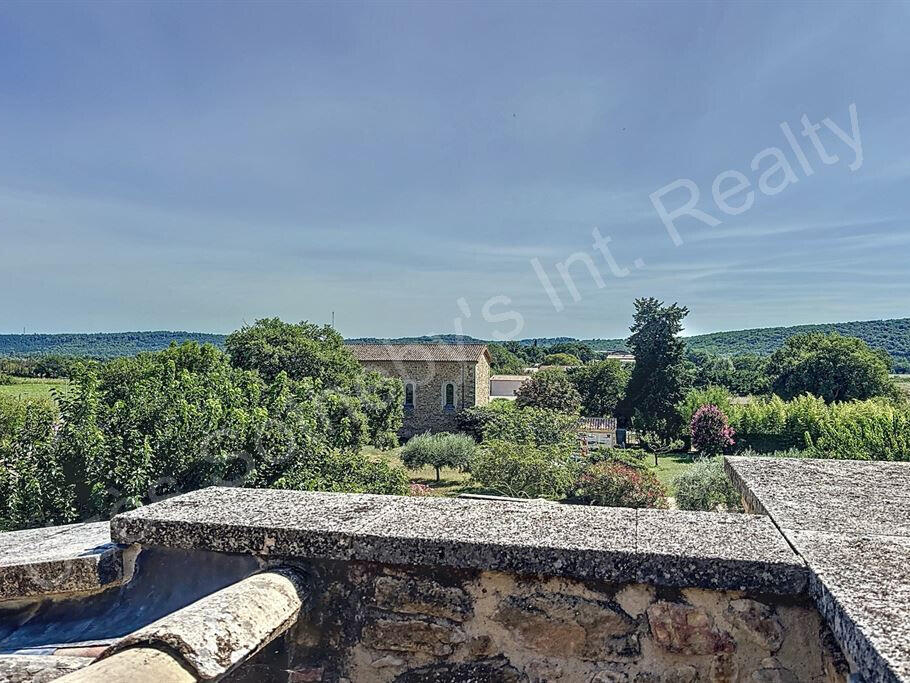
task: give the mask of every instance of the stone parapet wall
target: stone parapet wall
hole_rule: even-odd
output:
[[[847,666],[816,610],[807,600],[781,600],[765,595],[687,588],[668,590],[645,584],[607,584],[541,576],[531,577],[499,572],[435,570],[364,563],[318,563],[309,566],[314,583],[308,617],[290,637],[290,670],[307,673],[304,680],[397,682],[420,681],[477,681],[692,682],[696,681],[773,683],[804,681],[820,683],[846,680]]]

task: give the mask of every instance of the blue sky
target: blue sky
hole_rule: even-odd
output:
[[[462,331],[482,337],[541,336],[616,337],[626,333],[635,296],[655,296],[690,306],[689,331],[909,316],[910,96],[910,5],[879,3],[332,3],[94,3],[0,4],[0,227],[4,242],[1,332],[101,331],[135,329],[231,330],[262,316],[329,321],[334,310],[339,329],[348,336],[381,336]],[[687,215],[675,222],[683,243],[674,245],[650,195],[678,179],[689,179],[700,191],[698,207],[722,222],[713,226]],[[781,148],[797,179],[773,196],[759,191],[751,160],[769,146]],[[755,196],[750,209],[734,215],[719,210],[711,195],[714,178],[730,169],[744,173]],[[861,138],[862,160],[822,122],[826,118],[851,136],[851,103]],[[787,121],[813,170],[807,176],[780,128]],[[591,244],[595,226],[609,242],[620,275]],[[803,114],[813,123],[831,163],[826,165],[803,130]],[[663,198],[669,211],[686,203],[684,191]],[[534,259],[552,284],[556,307],[532,264]],[[574,256],[566,266],[576,298],[556,267]],[[600,281],[589,272],[581,253],[589,255]],[[727,203],[743,207],[746,188]]]

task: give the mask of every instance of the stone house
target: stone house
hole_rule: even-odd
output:
[[[405,387],[403,427],[400,434],[405,438],[425,432],[455,431],[456,427],[455,417],[458,412],[476,405],[486,405],[490,399],[491,357],[485,344],[452,345],[446,344],[352,344],[347,347],[367,370],[377,371],[387,376],[401,379]]]

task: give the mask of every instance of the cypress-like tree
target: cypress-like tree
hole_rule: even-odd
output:
[[[676,406],[685,396],[691,385],[691,373],[685,361],[685,342],[678,336],[683,328],[682,322],[689,310],[674,303],[668,306],[654,298],[640,298],[635,300],[635,312],[627,344],[636,358],[620,412],[646,440],[657,441],[657,446],[665,447],[681,436],[685,426],[684,421]]]

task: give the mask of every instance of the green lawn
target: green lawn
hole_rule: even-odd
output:
[[[648,457],[649,464],[659,480],[667,487],[671,496],[675,494],[672,484],[673,479],[693,464],[693,459],[692,455],[681,453],[672,453],[658,456],[658,463],[657,468],[653,467],[653,456]]]
[[[0,385],[0,396],[8,396],[22,398],[45,397],[52,398],[52,389],[58,389],[65,390],[68,384],[67,379],[46,379],[14,378],[15,383],[7,385]]]

